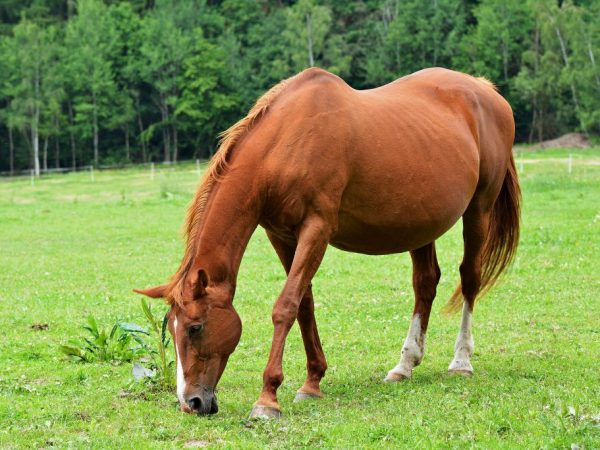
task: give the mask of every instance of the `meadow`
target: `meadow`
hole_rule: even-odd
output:
[[[244,323],[243,335],[219,385],[219,414],[207,418],[180,413],[174,392],[146,390],[132,383],[131,364],[77,363],[60,354],[57,346],[83,335],[82,325],[90,314],[106,327],[118,320],[144,324],[139,297],[130,289],[162,283],[175,271],[182,255],[181,223],[199,177],[195,165],[157,168],[153,179],[147,167],[113,171],[86,172],[45,176],[33,183],[28,178],[0,180],[0,448],[170,448],[174,447],[273,448],[466,448],[600,448],[600,149],[529,152],[518,156],[523,193],[522,238],[515,264],[498,285],[476,306],[474,320],[475,356],[471,359],[476,373],[471,379],[446,375],[459,325],[459,316],[444,317],[440,310],[456,285],[462,250],[460,223],[437,242],[442,276],[429,327],[425,358],[409,382],[383,384],[385,373],[397,363],[413,307],[409,255],[374,257],[346,253],[330,248],[313,283],[317,319],[329,369],[322,383],[325,399],[293,404],[294,394],[305,378],[305,356],[297,325],[288,338],[284,360],[285,381],[278,393],[284,416],[280,421],[247,421],[247,416],[260,390],[272,332],[270,309],[284,281],[284,272],[262,229],[256,230],[241,266],[235,305]],[[154,311],[166,311],[166,305],[153,300]],[[48,324],[48,329],[32,329],[34,324]],[[573,154],[570,174],[566,159]]]

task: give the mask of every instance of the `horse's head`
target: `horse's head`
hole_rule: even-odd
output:
[[[177,395],[182,411],[203,415],[216,413],[218,409],[215,388],[224,370],[230,354],[234,351],[240,339],[242,327],[240,319],[232,304],[232,294],[230,289],[210,285],[205,270],[198,270],[196,280],[189,276],[181,299],[172,303],[168,316],[168,328],[173,337],[177,359]],[[135,291],[153,298],[166,297],[167,285]]]

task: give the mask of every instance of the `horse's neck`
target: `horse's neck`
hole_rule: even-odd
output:
[[[202,228],[200,232],[193,266],[197,269],[205,269],[213,283],[226,283],[235,290],[237,275],[243,254],[250,239],[258,224],[261,212],[260,196],[252,186],[252,173],[248,171],[236,171],[235,177],[229,177],[226,173],[221,181],[217,182],[213,187],[206,206]]]

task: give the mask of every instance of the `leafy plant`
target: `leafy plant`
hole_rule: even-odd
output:
[[[118,322],[113,325],[110,331],[99,327],[95,318],[90,315],[87,319],[87,325],[82,327],[88,332],[89,336],[82,337],[82,342],[70,341],[68,345],[60,345],[61,352],[70,357],[85,362],[100,361],[123,362],[129,362],[147,352],[146,347],[142,336],[148,334],[147,330],[133,323]]]
[[[168,348],[171,343],[171,340],[167,332],[167,327],[168,319],[166,314],[162,320],[155,316],[150,305],[143,298],[141,301],[141,308],[149,324],[151,331],[155,338],[156,345],[155,349],[144,343],[145,349],[150,358],[149,367],[142,366],[142,361],[134,363],[133,372],[134,380],[138,381],[142,380],[166,389],[171,388],[175,386],[174,368],[174,361],[169,355]]]

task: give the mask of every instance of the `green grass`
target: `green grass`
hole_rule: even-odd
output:
[[[284,280],[284,273],[262,230],[256,231],[242,263],[235,304],[244,322],[244,333],[219,385],[219,414],[204,419],[179,413],[174,392],[151,392],[131,387],[131,365],[71,362],[59,353],[58,345],[83,335],[81,327],[90,313],[104,326],[120,320],[145,324],[138,298],[130,289],[161,283],[177,268],[183,250],[179,229],[198,178],[192,165],[157,172],[154,180],[143,169],[97,172],[93,183],[88,172],[44,177],[31,187],[29,179],[0,181],[0,448],[72,447],[77,448],[172,448],[193,440],[205,445],[234,448],[399,447],[560,448],[600,446],[600,165],[594,164],[600,153],[596,151],[552,151],[552,155],[526,153],[522,181],[524,195],[522,241],[513,270],[476,308],[474,320],[475,354],[473,379],[453,378],[446,374],[458,328],[459,316],[445,317],[439,312],[457,282],[462,245],[459,225],[437,242],[442,276],[429,328],[425,359],[408,382],[389,385],[380,381],[397,362],[413,306],[409,257],[405,255],[370,257],[329,249],[314,284],[317,317],[329,368],[322,385],[326,397],[320,401],[296,404],[292,400],[305,375],[305,359],[298,327],[294,327],[288,339],[284,361],[285,381],[278,394],[285,417],[281,421],[249,423],[245,420],[259,392],[272,332],[270,310]],[[565,159],[571,152],[575,161],[569,176]],[[49,330],[37,331],[29,328],[36,323],[48,323]],[[154,300],[154,308],[167,308]]]

